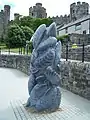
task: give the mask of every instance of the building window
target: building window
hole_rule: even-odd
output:
[[[87,15],[89,11],[87,9]]]
[[[84,29],[83,34],[86,34],[86,30],[85,31]]]
[[[32,12],[32,17],[34,15]]]
[[[73,10],[73,13],[75,13],[75,10]]]
[[[75,29],[76,31],[81,29],[81,23],[78,23],[75,25]]]

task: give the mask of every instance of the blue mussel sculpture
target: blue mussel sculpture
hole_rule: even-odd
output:
[[[60,67],[61,49],[61,41],[57,42],[56,35],[56,27],[55,23],[53,23],[48,27],[47,28],[45,24],[40,25],[34,34],[31,39],[33,44],[33,48],[34,48],[31,56],[30,71],[30,75],[28,83],[28,89],[30,97],[29,97],[27,102],[26,107],[32,108],[38,112],[47,110],[52,111],[54,111],[58,109],[61,101],[60,83]]]

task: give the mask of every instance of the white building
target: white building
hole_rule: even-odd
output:
[[[90,34],[90,15],[87,15],[87,16],[77,20],[74,22],[68,23],[70,24],[64,25],[64,26],[60,28],[58,26],[57,32],[59,35],[59,36],[67,34],[75,33],[82,34]]]

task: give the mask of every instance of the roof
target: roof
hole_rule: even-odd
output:
[[[83,22],[89,20],[90,20],[90,15],[86,15],[88,16],[85,16],[73,22],[69,22],[71,23],[65,25],[58,30],[62,30],[66,28],[74,25],[78,23]]]

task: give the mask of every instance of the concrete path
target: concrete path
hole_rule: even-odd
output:
[[[27,87],[28,77],[28,76],[24,74],[19,71],[13,69],[1,68],[0,69],[0,120],[14,120],[15,116],[14,116],[10,103],[11,100],[18,99],[27,99],[28,95]]]
[[[90,120],[90,101],[87,100],[66,90],[62,89],[61,88],[62,94],[62,99],[60,109],[61,107],[62,111],[58,111],[51,114],[36,114],[28,113],[24,108],[22,104],[25,103],[28,97],[27,82],[28,84],[28,76],[19,71],[12,69],[0,68],[0,120]]]

